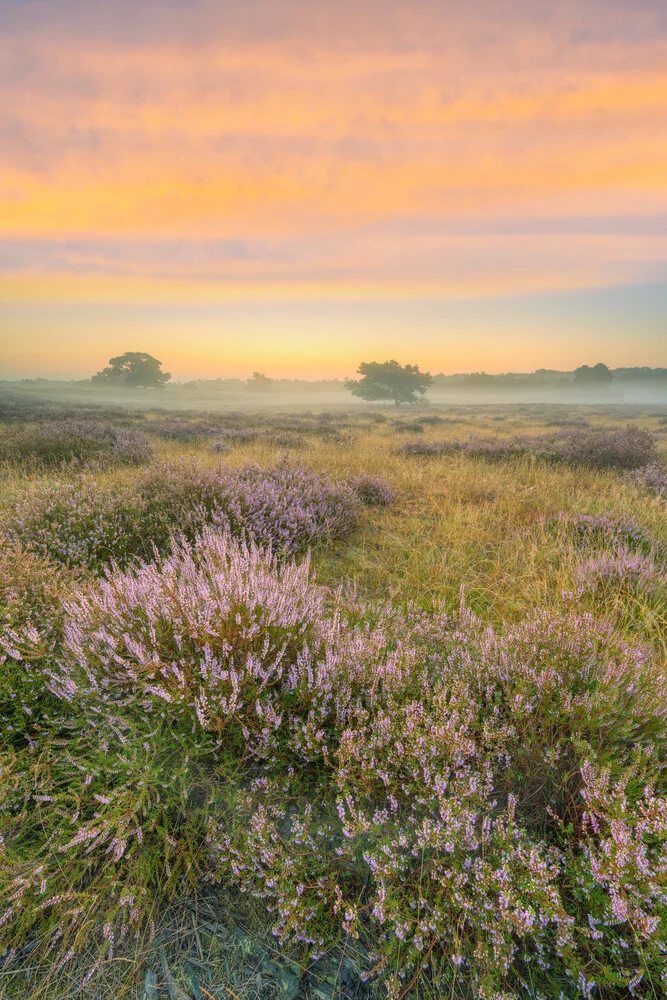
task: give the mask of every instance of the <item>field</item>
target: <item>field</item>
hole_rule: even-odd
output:
[[[660,997],[667,993],[667,414],[664,408],[525,405],[338,408],[329,412],[178,412],[62,406],[16,398],[0,403],[1,525],[0,600],[0,998],[319,998],[593,998]]]

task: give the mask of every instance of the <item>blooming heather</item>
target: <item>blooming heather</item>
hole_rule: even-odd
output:
[[[66,602],[63,639],[47,673],[50,692],[60,703],[59,746],[34,748],[31,766],[9,759],[0,791],[0,820],[7,850],[0,872],[0,942],[20,950],[36,931],[56,963],[94,938],[107,958],[135,933],[146,933],[149,916],[208,880],[265,902],[277,934],[318,955],[342,938],[373,940],[375,965],[396,997],[428,962],[437,960],[446,986],[463,975],[476,996],[519,995],[525,982],[541,982],[543,996],[576,996],[581,988],[607,996],[645,980],[665,990],[667,811],[664,765],[667,752],[667,679],[648,651],[620,643],[609,626],[544,611],[511,628],[490,629],[464,608],[456,615],[361,602],[350,591],[322,591],[309,577],[307,564],[277,563],[266,551],[207,527],[194,544],[182,539],[164,560],[109,576]]]
[[[624,589],[634,594],[649,593],[667,585],[667,573],[659,567],[651,556],[624,547],[620,547],[614,550],[605,551],[581,560],[577,566],[575,577],[579,593],[584,593],[610,587]]]
[[[138,559],[150,559],[155,548],[162,552],[168,551],[174,534],[183,534],[192,540],[206,524],[270,545],[275,554],[285,556],[304,550],[319,541],[339,538],[356,524],[361,507],[355,492],[344,484],[334,484],[302,467],[281,464],[267,471],[257,466],[207,469],[193,461],[156,466],[135,478],[130,485],[103,486],[89,477],[73,483],[39,485],[17,502],[5,528],[8,539],[20,541],[60,564],[100,570],[114,561],[123,567]]]
[[[663,499],[667,499],[667,466],[654,462],[626,474],[625,480],[640,489],[645,490],[654,495]]]
[[[501,461],[524,455],[529,455],[541,460],[600,469],[604,468],[635,469],[645,466],[655,459],[655,437],[648,431],[634,427],[622,428],[578,428],[540,436],[516,436],[509,438],[487,438],[475,436],[463,441],[409,442],[396,450],[396,454],[431,457],[461,453],[472,458],[480,458],[490,461]]]

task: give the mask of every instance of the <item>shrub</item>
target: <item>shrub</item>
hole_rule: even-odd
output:
[[[146,430],[150,433],[157,435],[161,439],[184,443],[196,443],[204,439],[219,435],[221,431],[219,424],[214,423],[204,420],[194,420],[176,417],[154,420],[146,424]]]
[[[660,542],[649,535],[634,521],[615,518],[605,514],[601,515],[571,514],[560,512],[555,523],[562,527],[567,537],[580,547],[602,549],[615,549],[622,548],[643,553],[644,555],[661,554],[663,546]]]
[[[559,460],[571,465],[598,468],[636,469],[651,463],[656,457],[655,436],[648,431],[633,427],[628,428],[580,429],[563,433],[555,439],[554,456]]]
[[[403,455],[413,457],[439,457],[449,454],[454,454],[462,450],[462,445],[457,442],[442,442],[416,441],[407,443],[395,450],[395,455]]]
[[[362,503],[366,506],[388,506],[395,498],[395,493],[391,486],[381,477],[368,474],[362,474],[350,480],[348,484]]]
[[[0,460],[47,466],[73,465],[89,469],[101,469],[109,466],[140,465],[150,462],[153,457],[153,448],[147,436],[139,430],[94,420],[55,420],[36,425],[17,425],[6,429],[0,436]]]
[[[655,462],[637,469],[630,472],[626,473],[625,480],[637,488],[645,490],[654,495],[667,500],[667,466]]]
[[[266,471],[254,465],[239,469],[223,466],[209,470],[192,461],[178,464],[156,466],[127,485],[102,487],[92,478],[66,484],[38,485],[16,503],[5,527],[9,540],[19,540],[44,556],[60,564],[99,570],[113,562],[123,567],[137,559],[150,559],[155,549],[164,554],[169,549],[173,535],[181,533],[192,540],[206,524],[252,538],[281,555],[295,554],[322,540],[339,538],[356,524],[360,505],[353,491],[343,484],[335,485],[301,467],[282,464]]]
[[[432,442],[419,442],[407,444],[398,449],[396,454],[416,456],[437,456],[459,452],[475,458],[481,458],[491,461],[499,461],[522,455],[529,455],[542,460],[600,469],[605,468],[634,469],[651,462],[655,456],[655,438],[650,432],[636,428],[587,429],[579,428],[575,430],[537,437],[516,436],[509,439],[473,437],[466,441]]]
[[[392,427],[395,433],[406,434],[424,434],[424,427],[422,422],[414,421],[415,422],[394,421],[392,423]]]
[[[255,548],[207,529],[194,546],[182,541],[167,559],[126,574],[116,570],[89,593],[67,601],[63,651],[51,669],[50,689],[73,719],[70,745],[35,753],[30,765],[9,760],[0,789],[0,818],[6,842],[0,877],[0,943],[19,951],[39,933],[38,948],[58,965],[96,940],[100,961],[149,927],[162,905],[198,892],[198,883],[211,878],[266,902],[278,935],[305,943],[311,958],[344,938],[362,937],[374,945],[376,966],[396,997],[437,957],[447,993],[464,977],[474,995],[489,997],[539,981],[543,996],[574,995],[578,987],[620,997],[642,978],[665,985],[667,806],[665,779],[667,680],[645,651],[620,644],[608,626],[543,611],[512,629],[489,629],[464,608],[455,620],[442,613],[363,604],[350,593],[327,594],[309,580],[307,566],[279,565]]]
[[[593,592],[609,588],[622,589],[634,594],[650,593],[667,584],[667,575],[656,564],[652,557],[624,547],[620,547],[614,550],[603,552],[582,560],[577,566],[576,579],[579,593]]]

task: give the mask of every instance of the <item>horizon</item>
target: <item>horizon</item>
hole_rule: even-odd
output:
[[[611,368],[667,365],[667,10],[661,0],[567,0],[556,7],[541,0],[474,0],[463,9],[421,0],[407,7],[395,0],[313,6],[302,0],[252,0],[239,9],[222,9],[211,0],[175,0],[136,7],[127,1],[17,0],[0,8],[0,136],[5,154],[0,169],[0,310],[2,371],[20,377],[86,378],[132,341],[161,360],[178,381],[263,371],[273,377],[322,378],[351,376],[362,358],[392,357],[445,372],[568,369],[603,358]]]

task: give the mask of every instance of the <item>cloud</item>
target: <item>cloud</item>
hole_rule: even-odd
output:
[[[254,0],[223,4],[209,0],[165,0],[159,4],[122,0],[18,0],[0,5],[0,148],[0,298],[16,303],[286,303],[444,300],[610,286],[657,280],[665,274],[667,199],[667,10],[661,0],[474,0],[464,5],[433,0],[314,3],[303,0]]]

